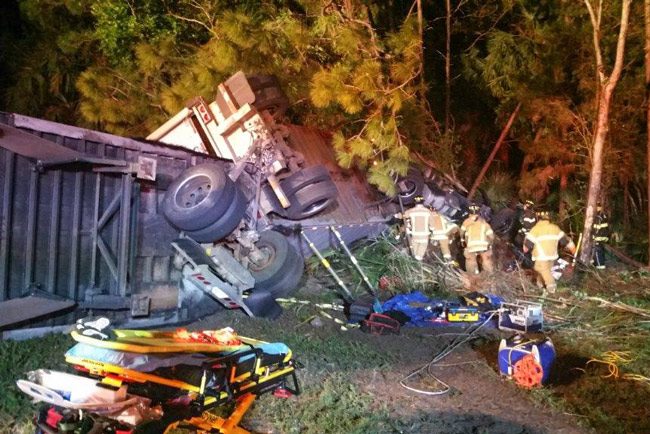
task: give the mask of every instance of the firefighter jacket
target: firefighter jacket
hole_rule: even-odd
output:
[[[465,251],[471,253],[477,253],[489,250],[494,237],[493,231],[489,224],[481,217],[477,215],[470,215],[463,223],[461,227],[461,235],[466,243]]]
[[[450,235],[458,230],[458,226],[454,222],[447,219],[443,216],[437,212],[432,210],[431,215],[429,222],[431,233],[431,239],[436,240],[440,240],[449,239]]]
[[[413,238],[424,238],[428,240],[430,233],[430,227],[429,229],[430,221],[431,211],[422,204],[417,204],[416,206],[404,212],[403,217],[407,220],[406,231]]]
[[[558,244],[562,247],[566,247],[571,250],[576,249],[571,239],[556,225],[547,220],[540,220],[531,230],[526,236],[524,242],[524,246],[528,249],[532,249],[532,261],[553,261],[559,258],[558,249]]]
[[[608,219],[606,213],[600,212],[595,216],[593,226],[592,236],[593,240],[597,243],[605,243],[609,241],[609,230]]]
[[[519,222],[520,222],[520,227],[519,232],[525,234],[529,233],[534,226],[537,222],[536,213],[531,208],[527,208],[522,211]]]

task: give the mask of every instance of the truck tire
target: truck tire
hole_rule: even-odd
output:
[[[276,77],[265,75],[256,75],[248,77],[248,81],[255,95],[255,99],[253,106],[260,111],[267,110],[275,120],[283,116],[289,106],[289,100],[282,90]]]
[[[278,232],[272,230],[260,233],[260,238],[256,244],[259,249],[264,250],[268,253],[268,261],[262,264],[251,263],[249,269],[255,280],[255,285],[252,291],[268,291],[275,297],[286,296],[295,290],[302,277],[304,270],[304,262],[302,257],[294,246],[290,244],[287,238]]]
[[[240,188],[234,185],[235,192],[234,199],[228,204],[230,205],[223,215],[216,221],[204,228],[194,231],[187,231],[186,234],[199,243],[209,243],[218,241],[224,238],[234,231],[242,220],[248,205],[248,203]]]
[[[335,184],[329,180],[307,185],[288,197],[291,204],[286,211],[286,218],[293,220],[299,220],[307,218],[317,214],[321,212],[336,200],[337,192]]]
[[[423,189],[425,182],[424,178],[420,170],[415,167],[410,167],[406,175],[398,178],[397,185],[397,195],[393,198],[393,202],[399,203],[401,198],[402,205],[407,206],[411,205],[415,202],[415,197],[422,195]]]
[[[221,217],[228,209],[235,195],[235,187],[233,181],[229,178],[221,165],[213,163],[207,163],[190,167],[171,183],[165,194],[162,205],[163,214],[171,224],[181,230],[190,231],[201,229],[210,225]]]
[[[297,191],[309,185],[324,181],[331,181],[331,177],[328,169],[322,165],[317,165],[315,166],[311,166],[300,170],[287,177],[281,181],[281,187],[287,196],[293,195]]]

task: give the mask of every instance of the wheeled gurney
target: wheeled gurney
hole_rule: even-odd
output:
[[[200,431],[230,433],[247,433],[238,424],[257,396],[269,392],[284,397],[299,393],[295,372],[296,364],[288,347],[281,343],[270,343],[239,336],[229,329],[213,331],[189,332],[182,330],[171,332],[132,330],[112,330],[113,338],[102,340],[72,332],[72,336],[77,343],[65,353],[65,360],[87,376],[99,379],[101,387],[119,389],[125,386],[129,393],[124,399],[145,398],[149,407],[160,407],[162,418],[134,426],[134,432],[163,432],[181,424],[189,424]],[[19,380],[19,387],[31,396],[59,407],[62,401],[42,392],[42,388],[33,382]],[[235,409],[226,417],[217,417],[209,411],[233,403]],[[102,409],[100,404],[89,410],[97,412]],[[115,403],[106,403],[110,407],[115,407]]]

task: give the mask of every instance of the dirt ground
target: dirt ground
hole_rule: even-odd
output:
[[[438,396],[427,396],[410,391],[400,386],[400,382],[405,376],[426,364],[466,330],[459,328],[403,328],[399,335],[373,336],[357,330],[342,331],[333,323],[323,319],[323,326],[315,327],[304,320],[306,311],[288,308],[279,320],[271,321],[247,318],[240,312],[220,312],[193,324],[189,328],[203,329],[230,326],[242,335],[282,341],[288,331],[296,333],[307,341],[314,338],[335,339],[343,344],[364,346],[384,355],[391,361],[387,366],[364,368],[362,359],[358,367],[346,373],[359,390],[372,397],[373,407],[387,412],[392,423],[389,432],[418,433],[577,433],[590,432],[578,415],[572,415],[553,408],[544,399],[544,390],[529,391],[523,389],[499,375],[496,363],[499,338],[510,336],[494,329],[480,330],[478,338],[461,345],[438,364],[447,366],[435,367],[431,372],[451,387],[448,393]],[[316,375],[325,369],[326,375],[335,375],[337,368],[334,362],[325,367],[312,361],[298,373],[303,389],[313,382],[322,381],[322,376]],[[242,425],[257,432],[280,432],[265,421],[264,409],[257,409],[252,417],[244,419]],[[440,390],[442,386],[429,376],[413,377],[408,385],[429,390]],[[307,356],[294,348],[295,359],[300,360]],[[290,398],[300,400],[301,396]]]

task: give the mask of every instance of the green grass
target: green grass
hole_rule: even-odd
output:
[[[364,433],[371,433],[388,432],[389,420],[385,408],[375,408],[373,398],[370,394],[359,391],[357,387],[350,382],[350,378],[344,374],[334,374],[320,381],[310,383],[299,397],[287,400],[280,400],[267,396],[262,397],[256,407],[248,415],[253,418],[259,417],[266,418],[269,424],[274,428],[274,432],[311,434]]]
[[[23,430],[33,415],[35,407],[27,397],[16,386],[16,380],[24,378],[26,372],[40,368],[62,370],[69,370],[68,366],[64,361],[64,353],[72,344],[72,339],[67,335],[56,334],[41,338],[18,342],[14,341],[0,341],[0,385],[2,392],[0,399],[0,432],[19,432]]]

